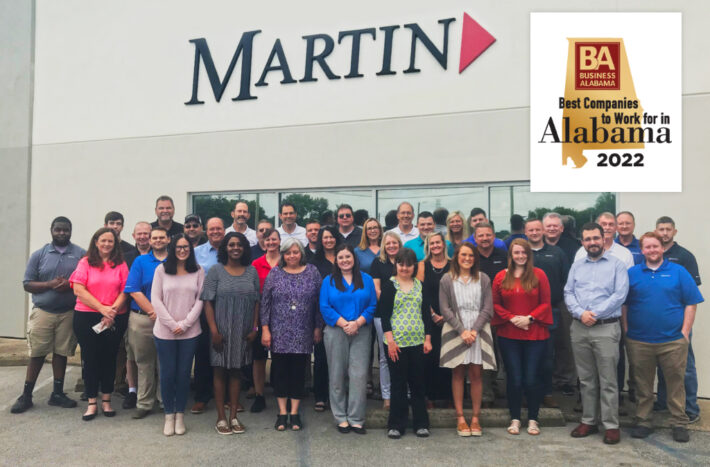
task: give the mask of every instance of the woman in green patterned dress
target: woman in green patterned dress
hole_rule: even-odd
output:
[[[418,437],[429,437],[429,420],[426,408],[424,378],[426,361],[424,355],[432,351],[431,340],[432,324],[429,305],[423,291],[422,283],[416,278],[417,266],[416,254],[410,248],[401,248],[395,257],[396,275],[388,280],[383,280],[381,285],[382,325],[387,352],[391,381],[391,403],[388,422],[388,437],[398,440],[405,431],[408,420],[408,385],[413,413],[413,428]]]

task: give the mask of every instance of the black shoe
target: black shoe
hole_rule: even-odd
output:
[[[575,391],[573,386],[568,384],[566,384],[561,387],[561,391],[564,396],[566,396],[570,397],[575,395]]]
[[[351,431],[351,427],[349,425],[345,426],[342,426],[338,425],[337,427],[338,431],[342,434],[346,434],[350,432]]]
[[[103,410],[103,403],[109,403],[110,405],[111,400],[110,396],[108,399],[103,399],[101,400],[102,404],[102,412],[105,417],[113,417],[116,415],[116,411],[114,410],[108,410],[110,411]]]
[[[652,433],[652,429],[650,427],[644,426],[639,425],[639,426],[634,427],[631,432],[631,436],[634,438],[638,438],[641,439],[646,438]]]
[[[80,400],[85,402],[88,401],[88,395],[85,391],[80,394]]]
[[[58,406],[64,408],[73,408],[77,406],[77,402],[67,397],[66,393],[55,393],[53,392],[50,396],[49,401],[48,399],[48,404],[52,406]]]
[[[133,392],[129,392],[127,396],[125,398],[122,405],[123,409],[127,409],[125,410],[136,408],[137,398],[137,393]]]
[[[634,403],[638,402],[637,401],[636,394],[634,389],[629,389],[628,394],[628,396],[629,402]]]
[[[251,413],[257,413],[261,412],[266,408],[265,399],[263,395],[256,395],[254,399],[254,402],[251,407],[250,410]]]
[[[17,400],[13,405],[11,409],[11,413],[16,414],[22,413],[29,409],[29,408],[33,407],[32,397],[26,397],[23,393]]]
[[[300,414],[291,414],[289,417],[289,424],[293,432],[294,431],[299,431],[303,428],[303,424],[300,418]]]
[[[678,442],[685,443],[689,441],[689,437],[688,430],[683,426],[676,426],[672,428],[672,436],[674,441]]]
[[[90,414],[86,414],[82,415],[82,420],[85,421],[90,421],[97,417],[98,409],[97,407],[97,412],[92,413]],[[89,402],[88,406],[96,406],[97,404],[97,402]]]
[[[137,409],[135,413],[133,414],[132,418],[135,419],[142,419],[149,415],[151,412],[151,410],[145,409]]]

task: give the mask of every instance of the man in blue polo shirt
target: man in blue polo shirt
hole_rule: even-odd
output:
[[[635,223],[635,219],[632,213],[628,211],[621,211],[616,216],[617,232],[618,234],[614,240],[618,244],[627,248],[632,255],[635,266],[636,265],[641,263],[645,260],[643,254],[641,253],[639,241],[634,235]]]
[[[476,207],[471,210],[469,220],[470,231],[473,233],[464,241],[472,243],[475,246],[477,246],[477,241],[475,237],[475,226],[481,223],[489,224],[492,228],[492,225],[488,219],[484,209]],[[507,247],[504,241],[496,237],[494,239],[493,246],[507,252]]]
[[[653,403],[653,390],[656,366],[660,365],[665,377],[674,441],[687,442],[689,438],[686,426],[689,420],[685,410],[685,387],[684,380],[690,334],[695,317],[697,304],[704,301],[690,273],[681,266],[664,259],[661,236],[654,232],[648,232],[641,237],[640,243],[645,262],[635,266],[629,270],[629,293],[626,300],[622,322],[627,332],[627,346],[633,371],[638,400],[636,411],[637,424],[632,433],[633,438],[646,438],[651,432],[651,418]]]
[[[148,254],[137,257],[131,267],[124,291],[131,295],[130,312],[127,334],[127,344],[128,360],[135,360],[138,373],[138,391],[136,405],[137,409],[133,416],[134,419],[141,419],[151,413],[157,397],[159,399],[159,381],[157,375],[157,354],[153,337],[153,328],[156,317],[153,307],[150,301],[153,277],[156,269],[167,257],[167,247],[169,243],[168,231],[162,227],[153,227],[150,234],[150,240],[151,250]]]

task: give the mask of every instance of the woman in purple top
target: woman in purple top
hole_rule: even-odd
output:
[[[156,268],[152,284],[151,301],[157,316],[153,331],[159,362],[160,385],[165,414],[164,435],[169,436],[176,434],[181,435],[185,433],[184,412],[188,396],[192,363],[199,337],[202,331],[199,319],[203,305],[200,295],[203,287],[204,277],[204,270],[197,264],[192,245],[185,234],[177,234],[172,238],[165,263]]]
[[[298,411],[300,401],[305,395],[305,372],[314,343],[321,342],[323,321],[318,309],[318,300],[321,278],[317,268],[311,264],[306,264],[305,253],[302,244],[294,238],[287,238],[281,245],[281,258],[278,265],[271,270],[264,283],[260,313],[262,329],[262,344],[270,348],[272,357],[272,381],[279,408],[279,412],[275,426],[277,431],[284,431],[289,423],[289,414],[287,414],[287,400],[291,399],[290,426],[295,431],[300,430],[302,425]]]

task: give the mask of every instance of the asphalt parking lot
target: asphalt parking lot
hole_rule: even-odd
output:
[[[620,445],[605,446],[599,434],[580,440],[569,438],[569,432],[574,426],[543,428],[539,438],[523,434],[515,437],[508,435],[503,428],[484,428],[484,436],[478,439],[457,437],[454,429],[433,429],[431,438],[419,439],[409,433],[397,441],[387,439],[383,429],[370,429],[367,435],[341,434],[336,431],[330,413],[315,413],[310,402],[302,410],[305,426],[303,432],[274,432],[275,401],[267,396],[268,409],[260,414],[245,413],[239,418],[248,428],[243,435],[220,436],[213,429],[216,419],[213,403],[204,415],[186,414],[188,433],[167,438],[162,435],[162,413],[155,413],[142,420],[131,420],[131,411],[120,410],[121,396],[113,395],[118,415],[112,419],[99,416],[89,423],[80,420],[86,403],[73,410],[51,407],[45,404],[52,389],[49,368],[44,368],[34,394],[35,407],[20,415],[10,414],[9,410],[23,384],[25,367],[0,367],[0,464],[5,465],[260,465],[308,466],[361,465],[636,465],[708,465],[710,461],[710,432],[691,432],[691,443],[683,445],[672,442],[668,429],[658,430],[646,440],[631,439],[625,428]],[[70,367],[67,379],[72,387],[79,371],[77,367]],[[78,393],[69,392],[70,396],[78,399]],[[372,400],[373,408],[380,404]]]

